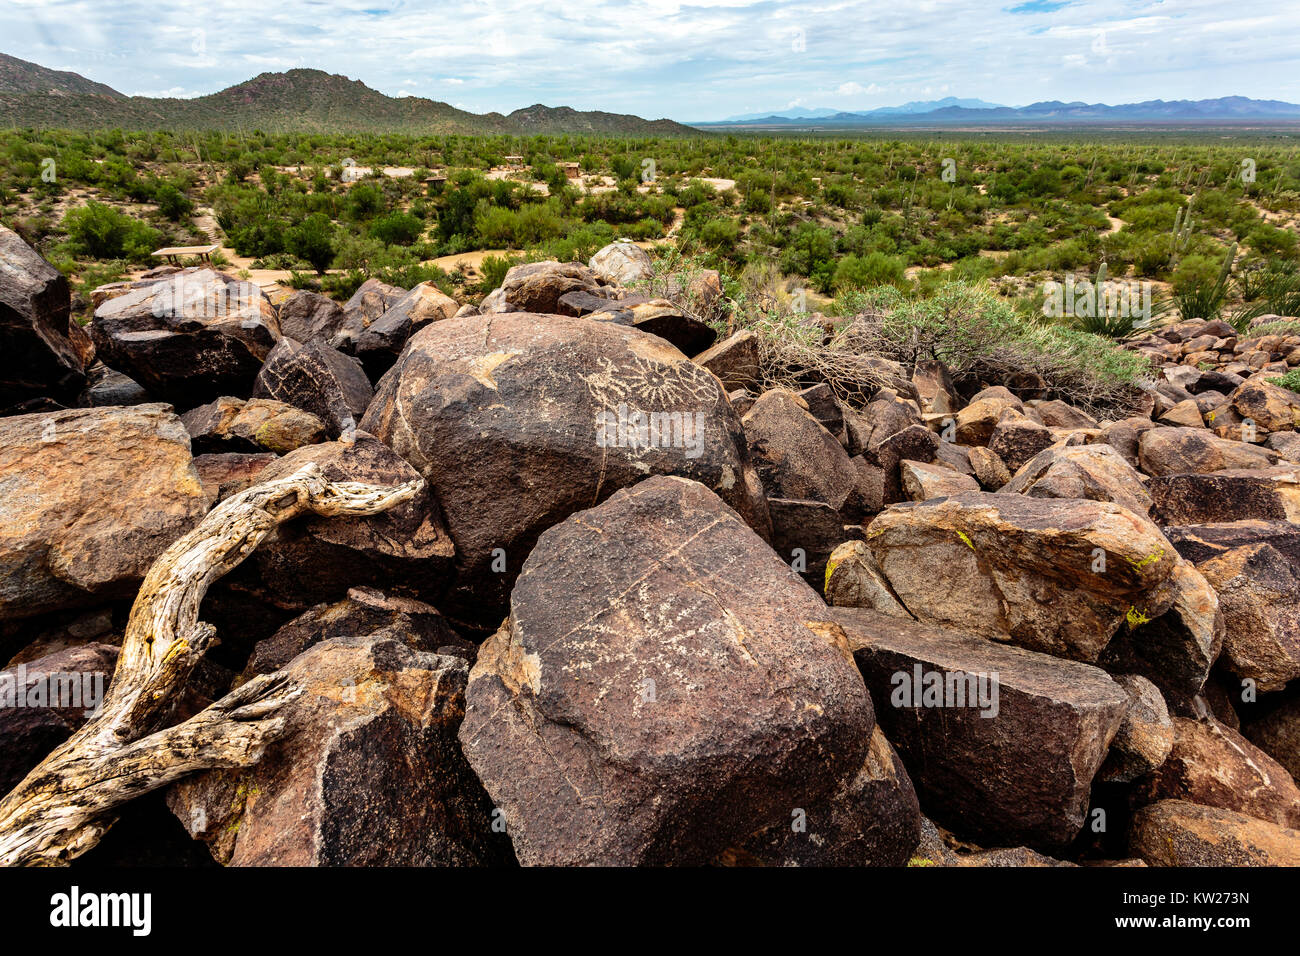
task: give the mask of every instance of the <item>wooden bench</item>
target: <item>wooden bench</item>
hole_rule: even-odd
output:
[[[164,247],[151,253],[153,257],[164,258],[171,264],[177,264],[180,258],[186,256],[197,256],[205,262],[210,262],[210,256],[220,248],[218,244],[201,246]]]

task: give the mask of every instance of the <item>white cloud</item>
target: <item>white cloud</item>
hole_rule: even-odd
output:
[[[528,0],[440,0],[435,10],[414,0],[280,0],[205,0],[201,49],[192,49],[196,23],[192,8],[146,0],[9,0],[0,7],[0,50],[50,66],[69,68],[128,93],[173,90],[212,92],[266,70],[312,67],[362,80],[374,88],[433,94],[454,86],[466,109],[507,111],[536,102],[692,120],[799,105],[863,108],[949,94],[1015,104],[1040,99],[1122,102],[1153,98],[1196,98],[1233,94],[1300,101],[1300,4],[1263,0],[1239,0],[1226,10],[1221,0],[1088,0],[1042,14],[1009,12],[1018,0],[941,0],[887,5],[863,0],[628,0],[614,7],[601,0],[568,0],[562,7]],[[456,77],[439,76],[452,63]]]

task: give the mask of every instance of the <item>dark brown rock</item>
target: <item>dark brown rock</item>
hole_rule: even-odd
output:
[[[256,398],[269,398],[297,407],[318,417],[327,426],[329,438],[338,438],[355,430],[357,422],[365,412],[373,396],[371,385],[359,361],[321,342],[303,344],[285,337],[271,351],[256,377],[252,394]]]
[[[864,763],[873,722],[870,701],[837,626],[827,621],[825,604],[710,490],[685,478],[656,476],[545,532],[529,557],[512,595],[510,619],[482,648],[471,676],[461,740],[467,757],[504,814],[517,856],[523,864],[702,864],[759,830],[791,819],[792,809],[813,806]]]
[[[877,708],[879,724],[897,748],[928,813],[938,821],[976,840],[1041,848],[1067,845],[1083,827],[1092,781],[1127,711],[1128,699],[1123,690],[1098,668],[906,621],[863,608],[832,608],[831,615],[843,626]],[[937,697],[926,693],[932,682],[939,686]]]
[[[85,383],[83,361],[70,339],[70,291],[67,279],[10,229],[0,225],[0,409],[37,397],[48,396],[63,401],[72,401]]]

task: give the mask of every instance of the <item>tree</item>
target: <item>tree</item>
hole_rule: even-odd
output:
[[[324,213],[313,213],[305,218],[298,226],[288,232],[287,241],[289,251],[312,265],[318,275],[323,274],[333,261],[335,254],[334,238],[335,226]]]

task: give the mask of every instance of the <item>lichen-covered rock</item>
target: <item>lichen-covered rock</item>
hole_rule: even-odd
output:
[[[866,541],[898,599],[917,620],[995,639],[1008,639],[1027,648],[1094,662],[1136,606],[1152,619],[1169,608],[1175,596],[1162,588],[1181,559],[1156,526],[1148,520],[1113,504],[1079,499],[1036,499],[1018,495],[978,492],[895,506],[879,514],[867,528]]]
[[[324,440],[326,431],[324,422],[317,416],[282,402],[265,399],[245,400],[228,396],[190,410],[181,417],[190,436],[192,449],[197,453],[269,451],[279,455]]]

